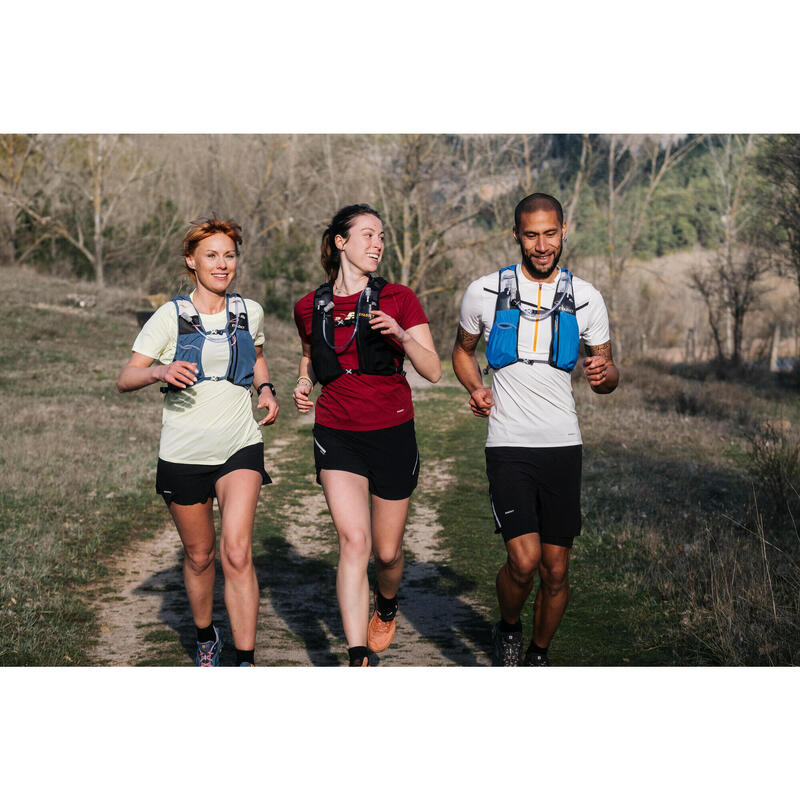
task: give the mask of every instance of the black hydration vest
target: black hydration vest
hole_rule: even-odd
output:
[[[315,291],[312,310],[311,359],[314,374],[321,384],[327,384],[344,374],[365,374],[382,375],[405,374],[402,368],[404,353],[391,347],[384,336],[370,327],[371,311],[378,310],[380,293],[387,281],[382,278],[371,276],[367,285],[357,300],[353,321],[343,320],[335,325],[333,319],[333,293],[332,282],[325,283]],[[359,368],[345,370],[340,363],[335,348],[335,327],[342,327],[356,325],[355,336]],[[401,365],[395,364],[398,357]]]

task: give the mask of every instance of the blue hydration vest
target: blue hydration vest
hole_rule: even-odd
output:
[[[245,303],[241,296],[235,293],[226,295],[226,313],[228,320],[226,328],[207,332],[203,326],[199,314],[188,296],[176,296],[172,300],[176,308],[178,319],[178,335],[174,361],[188,361],[196,364],[198,368],[197,383],[206,380],[226,380],[249,389],[253,382],[256,353],[255,345],[249,330],[248,317]],[[207,340],[222,341],[221,336],[228,340],[229,358],[227,374],[219,376],[210,376],[205,374],[202,363],[202,350]],[[175,386],[169,385],[167,390],[179,390]]]
[[[486,349],[487,362],[492,369],[497,370],[519,361],[529,364],[541,362],[570,373],[577,363],[579,351],[579,334],[573,290],[571,273],[566,269],[561,269],[557,284],[552,308],[533,315],[541,320],[550,317],[552,321],[552,334],[549,357],[546,362],[542,359],[523,359],[518,356],[518,338],[521,304],[531,305],[520,300],[516,264],[499,270],[497,298],[494,319]]]

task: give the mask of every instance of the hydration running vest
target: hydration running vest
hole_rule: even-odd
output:
[[[311,359],[314,374],[321,384],[327,384],[344,374],[365,374],[380,375],[405,374],[402,368],[404,353],[392,348],[381,333],[373,330],[368,324],[372,311],[378,310],[380,293],[388,281],[379,277],[371,276],[367,285],[359,297],[352,322],[348,319],[333,323],[334,304],[332,282],[325,283],[315,291],[312,308]],[[359,367],[355,369],[343,369],[337,354],[347,349],[354,337],[356,343]],[[334,327],[351,326],[356,326],[353,335],[346,346],[335,348]],[[398,357],[401,365],[395,364]]]
[[[178,319],[178,333],[176,351],[173,361],[188,361],[196,364],[198,368],[197,383],[207,380],[215,381],[224,380],[248,388],[252,385],[256,355],[255,345],[249,330],[249,322],[245,303],[241,296],[235,293],[226,295],[226,312],[228,323],[225,329],[205,331],[198,312],[188,296],[176,296],[172,300],[176,308]],[[202,350],[207,340],[220,342],[222,336],[228,341],[229,357],[227,374],[219,376],[210,376],[205,374],[202,363]],[[162,392],[180,389],[172,384],[162,388]]]
[[[579,334],[573,290],[571,273],[566,269],[561,269],[557,283],[552,307],[539,312],[521,310],[522,305],[533,306],[520,299],[516,264],[499,270],[497,298],[494,319],[486,349],[487,360],[491,368],[496,370],[517,362],[529,364],[544,363],[570,373],[577,362],[579,350]],[[521,313],[527,317],[541,320],[550,317],[552,321],[552,336],[548,360],[520,358],[518,354],[518,341],[519,323]]]

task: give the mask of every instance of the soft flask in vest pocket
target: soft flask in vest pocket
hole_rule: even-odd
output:
[[[572,287],[571,274],[566,270],[562,270],[563,281],[559,279],[553,305],[558,307],[558,311],[552,315],[552,338],[548,363],[552,366],[561,370],[571,372],[578,360],[580,335],[576,315],[574,296]]]
[[[518,309],[509,308],[497,310],[487,346],[486,353],[487,360],[491,368],[496,370],[518,361],[518,333],[520,313]]]
[[[513,265],[500,270],[498,280],[498,297],[496,303],[494,320],[487,345],[486,356],[490,367],[496,370],[518,361],[518,335],[520,316],[519,308],[512,301],[516,301],[519,295],[516,276],[516,269]]]

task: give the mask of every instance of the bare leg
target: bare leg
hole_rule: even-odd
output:
[[[366,646],[369,605],[369,592],[367,569],[371,548],[370,502],[367,478],[350,472],[322,469],[320,473],[320,479],[329,509],[338,534],[340,555],[337,570],[337,597],[348,647]]]
[[[544,648],[548,647],[559,625],[569,601],[570,591],[568,580],[568,566],[570,555],[570,548],[544,543],[542,547],[542,556],[539,568],[540,584],[535,603],[533,642],[539,647]]]
[[[240,650],[254,650],[259,597],[259,591],[252,556],[252,536],[255,511],[262,480],[261,475],[254,470],[240,469],[226,474],[217,481],[215,486],[221,517],[221,539],[220,552],[225,581],[225,601],[230,621],[235,647]]]
[[[208,627],[212,623],[213,593],[215,574],[214,560],[216,540],[216,533],[214,528],[211,497],[206,502],[189,505],[180,505],[174,502],[168,505],[183,545],[185,555],[183,568],[185,585],[195,625],[199,628]]]
[[[514,623],[518,621],[523,607],[532,589],[535,575],[541,559],[542,552],[538,533],[529,533],[514,538],[506,542],[507,561],[497,573],[496,586],[501,616],[507,623]]]
[[[384,597],[391,598],[396,595],[401,581],[404,563],[402,544],[410,499],[396,500],[387,500],[372,495],[372,549],[374,554],[378,589]]]

